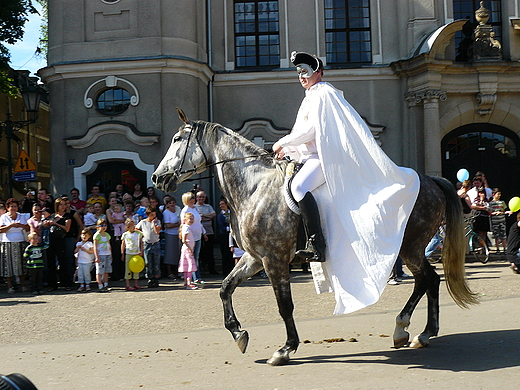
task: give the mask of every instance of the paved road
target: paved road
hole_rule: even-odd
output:
[[[264,363],[285,340],[285,330],[277,313],[271,288],[265,280],[256,278],[239,287],[234,295],[235,311],[251,338],[247,353],[241,354],[222,324],[222,311],[218,295],[219,279],[210,279],[202,290],[184,291],[178,282],[166,282],[160,289],[128,292],[118,285],[109,293],[57,293],[34,297],[20,294],[8,295],[0,285],[0,310],[2,321],[0,339],[0,373],[21,372],[31,379],[40,390],[63,389],[170,389],[186,388],[227,389],[379,389],[404,386],[419,389],[513,389],[518,387],[520,356],[519,308],[520,304],[520,275],[513,274],[505,261],[494,259],[488,264],[467,263],[467,269],[471,287],[480,294],[481,304],[468,310],[459,309],[450,298],[443,283],[441,293],[441,331],[429,348],[418,350],[407,348],[396,350],[391,347],[394,318],[412,290],[413,280],[408,280],[397,286],[388,286],[378,303],[353,314],[342,316],[331,316],[335,301],[332,294],[315,295],[310,275],[296,271],[292,273],[295,314],[302,344],[288,366],[272,367]],[[425,325],[425,302],[421,302],[413,317],[410,332],[417,335]]]

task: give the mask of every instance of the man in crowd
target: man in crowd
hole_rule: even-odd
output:
[[[94,204],[97,202],[101,203],[101,204],[104,210],[107,203],[107,200],[100,193],[100,189],[99,185],[96,184],[92,186],[91,197],[85,202],[88,204]]]
[[[75,210],[81,214],[83,214],[83,211],[86,205],[86,201],[81,200],[79,197],[80,192],[77,188],[73,188],[70,192],[71,196],[71,202],[70,200],[71,209]]]

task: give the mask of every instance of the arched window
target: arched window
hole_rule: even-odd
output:
[[[475,149],[478,151],[482,151],[488,148],[494,149],[506,157],[516,159],[517,155],[517,151],[515,143],[512,139],[502,134],[491,132],[483,132],[475,131],[457,135],[447,141],[445,145],[445,157],[447,160],[455,158],[464,153],[468,149]]]
[[[518,152],[520,145],[520,139],[516,133],[502,126],[486,123],[474,123],[459,127],[446,135],[441,141],[442,159],[442,175],[453,183],[457,182],[457,172],[462,168],[468,169],[471,177],[478,171],[484,172],[490,186],[500,188],[503,198],[507,200],[520,193],[520,186],[515,178],[520,177],[520,156]]]
[[[99,112],[105,115],[109,115],[111,116],[118,115],[126,111],[130,104],[131,96],[125,89],[115,87],[103,90],[97,98],[96,103],[96,107]]]

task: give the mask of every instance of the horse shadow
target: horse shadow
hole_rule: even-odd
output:
[[[0,300],[0,307],[4,307],[22,305],[46,304],[48,302],[39,300],[37,301],[10,299],[6,299],[4,300]]]
[[[446,335],[435,338],[433,343],[427,348],[421,349],[404,348],[399,350],[395,349],[339,355],[319,355],[293,358],[289,361],[288,365],[343,363],[354,364],[358,363],[383,364],[407,366],[412,369],[420,369],[459,372],[463,371],[474,372],[482,372],[511,367],[520,367],[520,330],[498,330],[471,333]],[[266,363],[266,360],[257,360],[256,363]]]

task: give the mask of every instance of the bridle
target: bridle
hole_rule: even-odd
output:
[[[182,157],[181,162],[179,169],[175,169],[173,175],[178,179],[180,179],[181,175],[194,172],[202,171],[210,167],[229,162],[247,159],[250,158],[257,158],[270,155],[267,151],[258,155],[245,156],[227,159],[209,163],[207,156],[201,144],[201,139],[200,124],[195,124],[195,127],[190,123],[189,125],[191,129],[188,136],[185,149]],[[195,139],[196,143],[202,154],[204,158],[204,164],[202,168],[195,167],[187,169],[183,169],[186,159],[191,139],[194,132],[196,132]],[[224,130],[216,128],[220,131]]]

